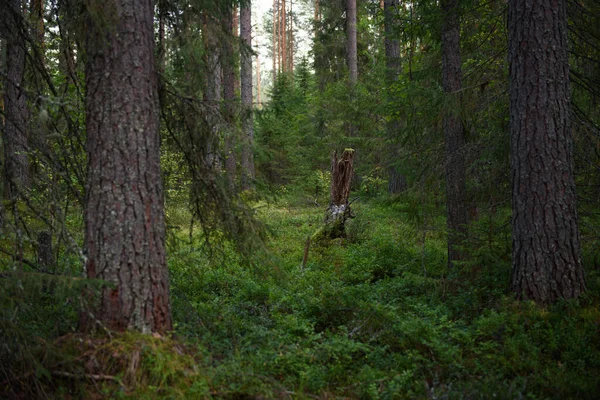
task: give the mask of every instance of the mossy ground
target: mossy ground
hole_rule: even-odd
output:
[[[371,199],[355,204],[356,218],[348,222],[346,237],[310,252],[306,268],[301,267],[305,241],[322,225],[323,209],[312,206],[296,206],[282,202],[257,206],[258,214],[270,227],[269,254],[253,266],[247,266],[232,255],[223,263],[212,263],[193,246],[171,243],[170,260],[173,312],[176,325],[174,337],[150,337],[129,333],[120,335],[92,337],[71,334],[41,347],[54,349],[39,356],[33,374],[21,380],[25,383],[36,380],[40,392],[56,398],[368,398],[372,399],[437,398],[461,399],[518,398],[594,399],[600,392],[600,320],[598,267],[587,263],[589,293],[577,301],[566,301],[545,309],[530,302],[514,302],[509,291],[510,261],[503,224],[508,214],[500,212],[491,220],[474,223],[470,260],[452,271],[446,268],[443,210],[431,209],[426,219],[414,217],[405,199]],[[593,259],[593,249],[586,248],[587,259]],[[500,227],[489,237],[490,226]]]

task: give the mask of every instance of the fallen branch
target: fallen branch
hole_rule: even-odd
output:
[[[51,374],[55,376],[73,379],[85,379],[98,381],[103,380],[107,380],[115,382],[121,386],[122,388],[126,389],[126,388],[122,381],[117,377],[109,375],[99,374],[76,373],[72,373],[64,371],[51,371]]]

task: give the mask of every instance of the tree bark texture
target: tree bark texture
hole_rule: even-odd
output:
[[[337,236],[338,233],[343,235],[345,220],[353,217],[349,203],[349,197],[351,189],[352,179],[354,175],[354,167],[353,167],[355,152],[353,149],[345,149],[339,159],[337,151],[332,155],[331,166],[331,177],[330,202],[326,212],[325,223],[331,225],[340,225],[333,230],[338,231],[332,236]]]
[[[85,45],[86,49],[86,94],[85,98],[88,165],[85,212],[85,245],[87,253],[87,277],[106,280],[115,286],[103,288],[99,304],[81,319],[83,328],[90,329],[98,322],[112,330],[137,330],[143,332],[161,332],[173,329],[169,301],[169,282],[165,254],[165,229],[162,181],[160,171],[157,79],[154,50],[153,7],[151,0],[87,0],[86,5],[88,13]]]
[[[3,10],[4,17],[2,21],[6,28],[7,44],[5,91],[4,96],[5,118],[4,130],[5,176],[9,186],[5,192],[11,199],[16,193],[10,187],[26,188],[30,187],[30,177],[28,153],[28,127],[29,113],[25,91],[23,90],[25,71],[25,33],[21,30],[25,28],[20,0],[9,0],[5,3],[8,9]]]
[[[331,182],[330,203],[340,206],[339,205],[347,204],[349,200],[349,196],[351,187],[351,183],[354,173],[353,163],[355,151],[351,149],[345,149],[340,159],[336,151],[333,153],[331,167]]]
[[[242,112],[242,127],[244,134],[244,140],[242,144],[242,190],[252,189],[255,176],[255,171],[253,153],[254,129],[253,125],[252,84],[253,80],[252,75],[252,64],[251,41],[252,30],[251,19],[251,5],[249,1],[240,11],[240,26],[241,38],[243,46],[241,57],[241,90]]]
[[[235,189],[236,172],[237,166],[235,148],[237,127],[235,121],[236,110],[235,91],[236,74],[234,68],[233,45],[230,39],[226,38],[223,43],[223,59],[221,63],[222,67],[223,81],[224,113],[227,126],[225,135],[225,165],[227,182],[231,190]],[[225,31],[233,33],[234,20],[232,11],[229,11],[225,19],[223,26]]]
[[[444,16],[442,30],[442,78],[443,88],[449,101],[444,110],[443,121],[445,144],[446,193],[448,240],[448,263],[451,268],[455,261],[461,260],[464,256],[459,249],[467,233],[467,214],[464,197],[466,186],[464,159],[465,136],[462,122],[458,113],[460,109],[461,69],[460,46],[460,29],[457,0],[443,0],[442,5]]]
[[[356,84],[358,77],[357,41],[357,15],[356,0],[347,0],[346,9],[346,15],[347,19],[346,23],[347,35],[347,47],[346,51],[347,55],[347,61],[349,72],[349,81],[351,85]]]
[[[531,299],[540,304],[549,304],[560,298],[575,298],[585,291],[584,272],[581,265],[580,244],[573,169],[572,142],[569,113],[569,71],[567,49],[567,21],[565,0],[510,0],[509,7],[510,115],[511,145],[511,168],[513,187],[512,205],[513,209],[513,264],[512,287],[518,299]]]

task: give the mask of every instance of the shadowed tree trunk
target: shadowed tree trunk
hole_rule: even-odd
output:
[[[466,186],[465,179],[464,153],[465,141],[464,128],[459,115],[460,106],[461,72],[460,43],[460,27],[457,13],[458,9],[457,0],[443,0],[442,5],[444,16],[442,31],[442,78],[444,91],[449,101],[445,106],[443,120],[445,145],[446,192],[448,239],[448,263],[451,268],[454,262],[463,259],[464,255],[459,249],[467,233],[467,215],[464,196]]]
[[[352,86],[356,84],[358,77],[357,41],[357,17],[356,0],[347,0],[346,7],[346,19],[347,38],[346,49],[347,63],[349,71],[349,81]]]
[[[0,4],[6,8],[2,11],[5,34],[7,38],[6,51],[6,71],[4,100],[5,114],[4,144],[5,164],[5,176],[8,183],[4,193],[10,198],[16,196],[16,188],[24,189],[30,187],[30,176],[28,154],[28,124],[29,116],[25,91],[23,89],[25,70],[25,50],[26,44],[23,30],[25,26],[22,15],[20,0],[7,0]]]
[[[152,1],[146,0],[114,0],[110,1],[88,0],[86,4],[88,14],[86,24],[86,94],[85,98],[88,165],[85,212],[85,245],[87,252],[87,277],[106,280],[115,286],[103,288],[99,304],[82,317],[82,328],[89,330],[98,322],[112,330],[137,330],[143,332],[163,332],[172,329],[169,295],[168,271],[165,256],[165,233],[163,193],[159,162],[158,109],[157,77],[155,63]]]
[[[513,184],[513,262],[512,287],[518,299],[532,299],[540,304],[549,304],[561,298],[575,298],[585,291],[584,273],[581,263],[579,234],[573,169],[572,142],[569,113],[569,71],[567,49],[567,18],[565,0],[510,0],[509,6],[510,114],[511,142],[511,169]]]
[[[255,177],[255,173],[253,153],[254,129],[253,125],[252,102],[252,64],[251,41],[252,30],[251,21],[251,5],[249,0],[246,5],[241,8],[240,13],[240,26],[241,38],[243,46],[241,54],[241,90],[242,112],[242,127],[244,135],[242,146],[242,189],[247,190],[253,188],[253,182]]]
[[[219,170],[221,165],[221,161],[219,155],[219,134],[221,119],[219,111],[221,100],[221,73],[219,41],[217,37],[217,25],[208,14],[204,14],[204,27],[203,31],[205,50],[206,48],[205,60],[207,68],[204,92],[204,100],[209,110],[207,116],[211,134],[205,144],[204,154],[203,155],[207,170],[212,174]]]
[[[236,109],[235,94],[235,90],[236,76],[234,68],[233,47],[231,40],[226,38],[223,43],[223,58],[221,63],[223,76],[223,93],[225,109],[225,121],[227,125],[225,135],[225,164],[227,181],[231,190],[235,190],[236,168],[237,170],[235,149],[236,135],[237,130],[235,122],[235,113]],[[223,26],[225,31],[234,34],[233,11],[229,10],[224,21]]]
[[[398,12],[399,0],[386,0],[382,1],[384,8],[385,49],[386,59],[386,78],[388,87],[392,85],[398,80],[401,65],[399,41],[396,37],[398,33],[397,12]],[[388,173],[388,190],[390,194],[396,194],[406,190],[406,178],[398,172],[393,164],[397,158],[398,154],[396,147],[392,145],[386,160]],[[398,134],[400,128],[398,119],[393,119],[387,123],[386,129],[388,138],[393,140]]]

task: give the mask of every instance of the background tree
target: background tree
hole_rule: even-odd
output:
[[[221,64],[223,80],[223,93],[225,122],[226,124],[224,145],[225,159],[225,165],[227,180],[231,190],[235,189],[237,167],[236,146],[237,138],[236,113],[237,109],[236,104],[235,89],[236,81],[234,53],[232,41],[225,39],[222,44],[223,54],[223,60]],[[223,28],[225,32],[235,35],[233,30],[234,28],[233,9],[229,9],[223,19]]]
[[[566,2],[537,1],[532,4],[522,0],[514,0],[509,3],[510,115],[511,139],[511,174],[513,178],[513,254],[513,266],[512,287],[518,298],[531,299],[541,304],[553,303],[561,298],[575,298],[585,291],[584,275],[581,263],[580,242],[573,170],[573,147],[569,111],[570,90],[567,45],[567,25]]]
[[[399,32],[399,4],[398,0],[384,0],[384,29],[385,37],[384,41],[386,64],[386,81],[388,88],[388,96],[391,98],[392,85],[397,82],[401,69],[400,46],[398,38]],[[397,158],[397,150],[393,144],[390,148],[388,159],[388,189],[390,194],[396,194],[406,189],[406,177],[398,172],[394,164]],[[392,118],[387,124],[386,128],[388,137],[392,138],[396,136],[400,128],[399,122],[396,118]]]
[[[242,189],[247,190],[254,186],[253,181],[255,178],[255,173],[253,152],[254,134],[252,107],[253,107],[252,92],[252,56],[253,54],[251,46],[252,33],[251,16],[251,3],[249,0],[246,4],[242,5],[240,12],[240,28],[242,45],[241,54],[241,77],[242,121],[242,129],[244,133],[244,139],[242,143]]]
[[[443,16],[442,31],[442,79],[444,91],[449,102],[445,105],[443,125],[444,129],[447,209],[448,241],[448,263],[451,267],[455,261],[461,260],[463,256],[459,248],[466,235],[467,225],[467,215],[464,197],[466,188],[466,182],[464,161],[465,141],[464,129],[460,114],[461,107],[460,92],[462,86],[460,48],[460,27],[458,15],[458,0],[443,0],[442,5]]]
[[[349,81],[351,85],[355,85],[358,78],[358,68],[357,45],[357,15],[356,0],[347,0],[346,5],[346,20],[347,40],[346,44],[347,62],[349,73]]]
[[[96,320],[111,330],[138,330],[144,332],[163,332],[172,329],[169,295],[169,281],[165,255],[165,230],[163,197],[159,157],[158,116],[158,99],[154,51],[153,10],[151,2],[140,0],[118,0],[110,3],[91,1],[86,4],[87,26],[85,45],[86,55],[86,115],[88,166],[85,212],[85,246],[87,250],[86,270],[88,278],[100,278],[114,285],[103,289],[99,305],[91,310],[92,316],[85,315],[83,322],[86,329],[94,328]]]
[[[3,139],[5,160],[4,164],[6,181],[8,184],[5,191],[9,198],[16,196],[19,189],[27,189],[30,185],[28,130],[29,122],[29,114],[25,89],[25,64],[26,46],[25,33],[23,29],[26,25],[24,21],[20,0],[3,0],[1,4],[3,9],[3,22],[5,26],[5,34],[7,38],[6,51],[6,71],[4,100],[5,118]]]

